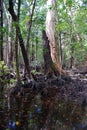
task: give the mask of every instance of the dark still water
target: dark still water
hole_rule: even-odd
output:
[[[87,130],[87,108],[78,104],[79,103],[75,100],[72,101],[66,100],[62,98],[61,97],[57,89],[53,88],[50,88],[48,94],[41,92],[34,92],[31,90],[27,90],[25,94],[23,95],[18,94],[14,96],[14,95],[10,97],[8,96],[9,97],[2,95],[0,98],[0,130]]]

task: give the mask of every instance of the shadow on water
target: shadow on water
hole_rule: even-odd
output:
[[[57,89],[53,88],[49,88],[49,92],[48,95],[44,95],[43,93],[36,91],[38,92],[34,92],[30,90],[26,91],[26,93],[25,95],[21,95],[11,96],[10,99],[5,96],[2,96],[5,98],[0,97],[0,129],[3,130],[87,130],[87,110],[86,106],[84,107],[83,107],[74,100],[75,101],[67,101],[61,98],[61,97]]]

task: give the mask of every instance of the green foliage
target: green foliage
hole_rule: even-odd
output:
[[[67,6],[71,7],[72,5],[72,0],[66,0],[66,6]]]
[[[13,78],[9,78],[11,71],[7,65],[6,65],[4,61],[0,61],[0,78],[1,88],[3,85],[3,87],[8,85],[9,83],[9,86],[17,81],[16,78],[15,80],[13,76]]]
[[[12,78],[10,80],[10,87],[12,83],[13,85],[16,81],[17,83],[17,80]]]
[[[57,24],[56,25],[56,29],[59,30],[59,29],[63,32],[68,29],[69,25],[67,22],[62,22]]]
[[[87,0],[83,0],[83,4],[87,5]]]
[[[34,74],[36,73],[36,70],[32,69],[34,70],[31,70],[31,73]]]
[[[4,61],[0,61],[0,81],[2,85],[6,85],[8,83],[9,79],[7,79],[6,80],[5,75],[7,75],[8,72],[9,74],[9,69],[8,68],[5,64]]]
[[[9,71],[9,68],[5,65],[4,61],[0,61],[0,75],[1,77],[4,73],[5,74],[6,71]]]

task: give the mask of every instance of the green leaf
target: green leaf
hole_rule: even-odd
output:
[[[4,64],[4,61],[0,61],[0,68],[1,70]]]

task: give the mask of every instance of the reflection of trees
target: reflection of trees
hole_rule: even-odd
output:
[[[64,124],[66,126],[68,126],[66,127],[72,126],[72,127],[78,123],[81,123],[83,114],[81,107],[81,106],[74,102],[67,102],[67,103],[63,101],[58,101],[57,99],[57,102],[53,102],[56,100],[50,100],[52,99],[44,101],[43,101],[41,114],[40,115],[38,119],[40,124],[39,125],[40,128],[45,127],[45,128],[49,128],[49,130],[51,126],[51,129],[55,127],[55,129],[58,128],[58,127],[60,124],[62,128]]]
[[[82,111],[80,105],[79,105],[74,102],[67,102],[67,103],[63,101],[59,101],[59,104],[58,102],[57,106],[52,115],[53,118],[51,119],[59,120],[65,124],[66,125],[73,125],[77,122],[80,122],[82,118]]]
[[[45,129],[43,128],[50,129],[57,129],[61,126],[62,129],[64,127],[62,126],[71,127],[76,126],[76,124],[81,124],[84,113],[83,111],[84,111],[78,103],[74,101],[70,101],[66,102],[60,98],[59,100],[58,94],[56,97],[56,89],[54,92],[53,87],[51,91],[50,88],[48,92],[48,97],[45,97],[40,94],[31,92],[26,94],[24,97],[18,96],[20,97],[16,97],[15,101],[13,100],[12,99],[14,106],[15,107],[11,107],[12,111],[11,109],[8,114],[9,114],[13,115],[10,119],[11,120],[15,118],[15,120],[20,122],[20,128],[35,129]],[[8,120],[9,118],[7,114]],[[12,112],[14,112],[14,115],[13,114]],[[20,106],[19,108],[17,107]],[[0,121],[1,123],[1,118]],[[53,95],[52,93],[53,91]],[[6,111],[5,113],[7,113]]]

